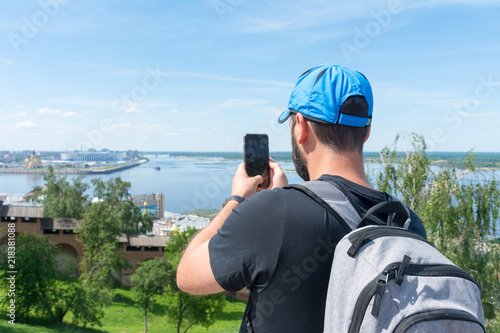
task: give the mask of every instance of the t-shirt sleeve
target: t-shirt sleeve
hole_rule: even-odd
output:
[[[234,292],[251,285],[258,290],[264,289],[272,276],[278,260],[283,237],[284,215],[282,190],[276,190],[259,192],[236,207],[223,225],[209,242],[210,265],[215,278],[221,287],[227,291]]]

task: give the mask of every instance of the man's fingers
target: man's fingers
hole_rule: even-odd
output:
[[[257,176],[251,178],[255,181],[255,184],[261,184],[264,180],[264,179],[261,175],[257,175]]]
[[[240,173],[247,174],[246,169],[246,167],[244,163],[240,163],[238,166],[237,171],[237,173]]]

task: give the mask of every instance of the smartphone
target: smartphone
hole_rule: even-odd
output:
[[[244,137],[244,161],[246,168],[247,174],[251,177],[262,175],[265,180],[258,186],[264,188],[268,188],[270,183],[269,170],[269,149],[268,136],[265,134],[246,134]]]

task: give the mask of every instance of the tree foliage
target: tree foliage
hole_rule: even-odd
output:
[[[194,325],[200,325],[208,328],[219,318],[222,313],[224,302],[224,298],[222,294],[218,294],[206,296],[197,296],[188,294],[181,291],[177,286],[176,276],[177,268],[181,258],[184,249],[196,232],[196,228],[189,228],[184,232],[172,234],[165,248],[165,257],[168,258],[169,268],[167,271],[169,284],[166,287],[166,297],[168,304],[167,316],[173,322],[177,324],[177,333],[181,332],[182,327],[185,327],[184,332],[186,332]]]
[[[115,273],[129,265],[121,244],[117,242],[117,238],[122,235],[135,234],[149,230],[153,224],[150,215],[142,214],[140,208],[134,206],[129,194],[130,183],[123,181],[118,177],[105,182],[100,179],[93,179],[94,195],[98,200],[91,205],[84,214],[80,227],[77,229],[78,239],[82,244],[85,250],[84,256],[80,265],[82,272],[81,278],[85,285],[92,285],[98,288],[110,289],[116,281]]]
[[[34,197],[36,202],[43,203],[44,209],[44,217],[61,218],[82,218],[85,211],[90,205],[88,197],[84,194],[89,185],[83,181],[83,176],[75,177],[70,184],[66,177],[55,176],[53,167],[49,165],[48,173],[44,175],[44,187],[34,187]]]
[[[147,214],[143,214],[140,208],[134,206],[129,190],[131,186],[130,182],[123,181],[118,177],[112,178],[106,182],[100,179],[93,179],[92,183],[94,187],[94,197],[109,207],[109,210],[113,219],[114,226],[119,229],[120,232],[126,234],[143,234],[152,229],[152,218]]]
[[[88,296],[87,301],[96,307],[95,313],[86,313],[87,317],[82,315],[82,323],[92,315],[103,317],[103,309],[112,302],[113,294],[113,287],[119,284],[118,277],[120,270],[130,267],[121,243],[117,242],[119,236],[144,232],[152,227],[152,218],[148,215],[142,215],[140,208],[134,206],[129,193],[130,183],[123,181],[118,177],[105,182],[100,179],[93,179],[94,195],[96,199],[85,212],[77,232],[77,239],[82,245],[85,251],[80,264],[81,273],[80,280],[85,292]]]
[[[134,274],[131,278],[131,282],[133,286],[132,290],[134,293],[136,300],[144,311],[144,325],[145,329],[143,333],[147,333],[147,318],[148,310],[152,309],[156,297],[163,293],[168,283],[169,271],[171,268],[166,258],[155,258],[141,263]]]
[[[493,241],[486,236],[495,234],[499,217],[500,199],[500,187],[492,172],[485,170],[477,170],[474,165],[474,155],[469,151],[464,164],[467,168],[463,170],[458,170],[443,163],[431,164],[426,155],[426,146],[423,137],[413,134],[410,139],[410,148],[402,159],[396,149],[402,138],[398,136],[392,149],[386,147],[381,153],[383,169],[376,177],[376,184],[379,190],[391,193],[402,198],[407,205],[417,213],[425,225],[428,235],[428,240],[453,262],[473,276],[480,286],[485,317],[491,320],[490,325],[499,325],[492,322],[500,316],[499,298],[500,290],[499,272],[500,250],[498,241]]]
[[[144,233],[152,228],[152,218],[147,214],[142,214],[141,209],[134,206],[129,191],[131,184],[117,177],[106,181],[99,179],[92,179],[93,192],[96,202],[91,203],[85,192],[91,187],[81,176],[73,179],[72,184],[63,176],[54,175],[54,168],[49,167],[48,172],[44,177],[44,187],[35,187],[34,194],[35,201],[43,203],[45,217],[60,217],[81,219],[80,227],[74,231],[78,234],[77,240],[81,242],[85,250],[84,255],[79,265],[82,272],[80,279],[80,284],[75,284],[72,288],[61,286],[59,292],[50,295],[58,295],[64,292],[72,295],[76,301],[70,305],[77,309],[73,317],[74,323],[89,324],[99,324],[104,314],[104,307],[112,302],[112,288],[117,282],[117,274],[121,269],[130,267],[121,244],[117,242],[118,236]],[[56,304],[62,304],[60,300],[49,300],[53,307],[41,307],[43,302],[38,305],[37,309],[49,317],[48,311],[53,309]],[[30,297],[34,290],[43,290],[42,285],[37,289],[30,285],[26,292],[26,297]],[[47,256],[47,267],[52,267],[51,256]],[[59,318],[62,311],[55,309],[55,317]],[[52,277],[51,273],[45,275],[50,281]],[[44,280],[30,282],[41,284]],[[31,312],[30,306],[26,306],[26,311]],[[63,310],[63,316],[68,310]]]
[[[29,320],[35,319],[47,322],[61,322],[68,312],[73,312],[73,322],[94,324],[99,322],[99,318],[96,314],[95,307],[90,303],[84,289],[77,283],[61,276],[57,275],[55,257],[58,251],[48,238],[34,234],[19,234],[17,239],[16,250],[15,296],[17,315],[22,318]],[[0,283],[7,287],[10,268],[7,267],[8,262],[4,261],[1,268]],[[8,302],[10,298],[4,297],[1,301]],[[88,314],[93,314],[89,318]]]

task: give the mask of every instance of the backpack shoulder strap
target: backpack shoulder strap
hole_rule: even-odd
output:
[[[387,221],[385,225],[399,227],[408,230],[411,222],[410,209],[397,198],[389,194],[385,193],[387,200],[381,202],[370,209],[363,215],[358,209],[358,207],[353,206],[359,214],[361,221],[357,226],[358,227],[368,226],[367,221],[373,215],[382,213],[387,215]],[[351,202],[355,202],[352,193],[345,189],[341,182],[339,182],[334,179],[326,179],[325,181],[337,187]]]
[[[285,186],[285,188],[293,188],[302,192],[314,200],[324,208],[338,220],[345,230],[348,233],[357,228],[361,218],[352,205],[350,201],[342,191],[332,184],[324,181],[317,180]]]
[[[374,206],[361,217],[358,212],[352,204],[348,194],[340,185],[335,182],[331,182],[316,180],[286,186],[285,188],[293,188],[302,192],[310,197],[323,207],[336,218],[343,227],[347,233],[359,227],[367,225],[366,222],[367,218],[376,214],[383,213],[388,215],[387,221],[387,225],[408,229],[411,222],[409,208],[396,198],[392,196],[388,195],[388,201],[382,202]]]

